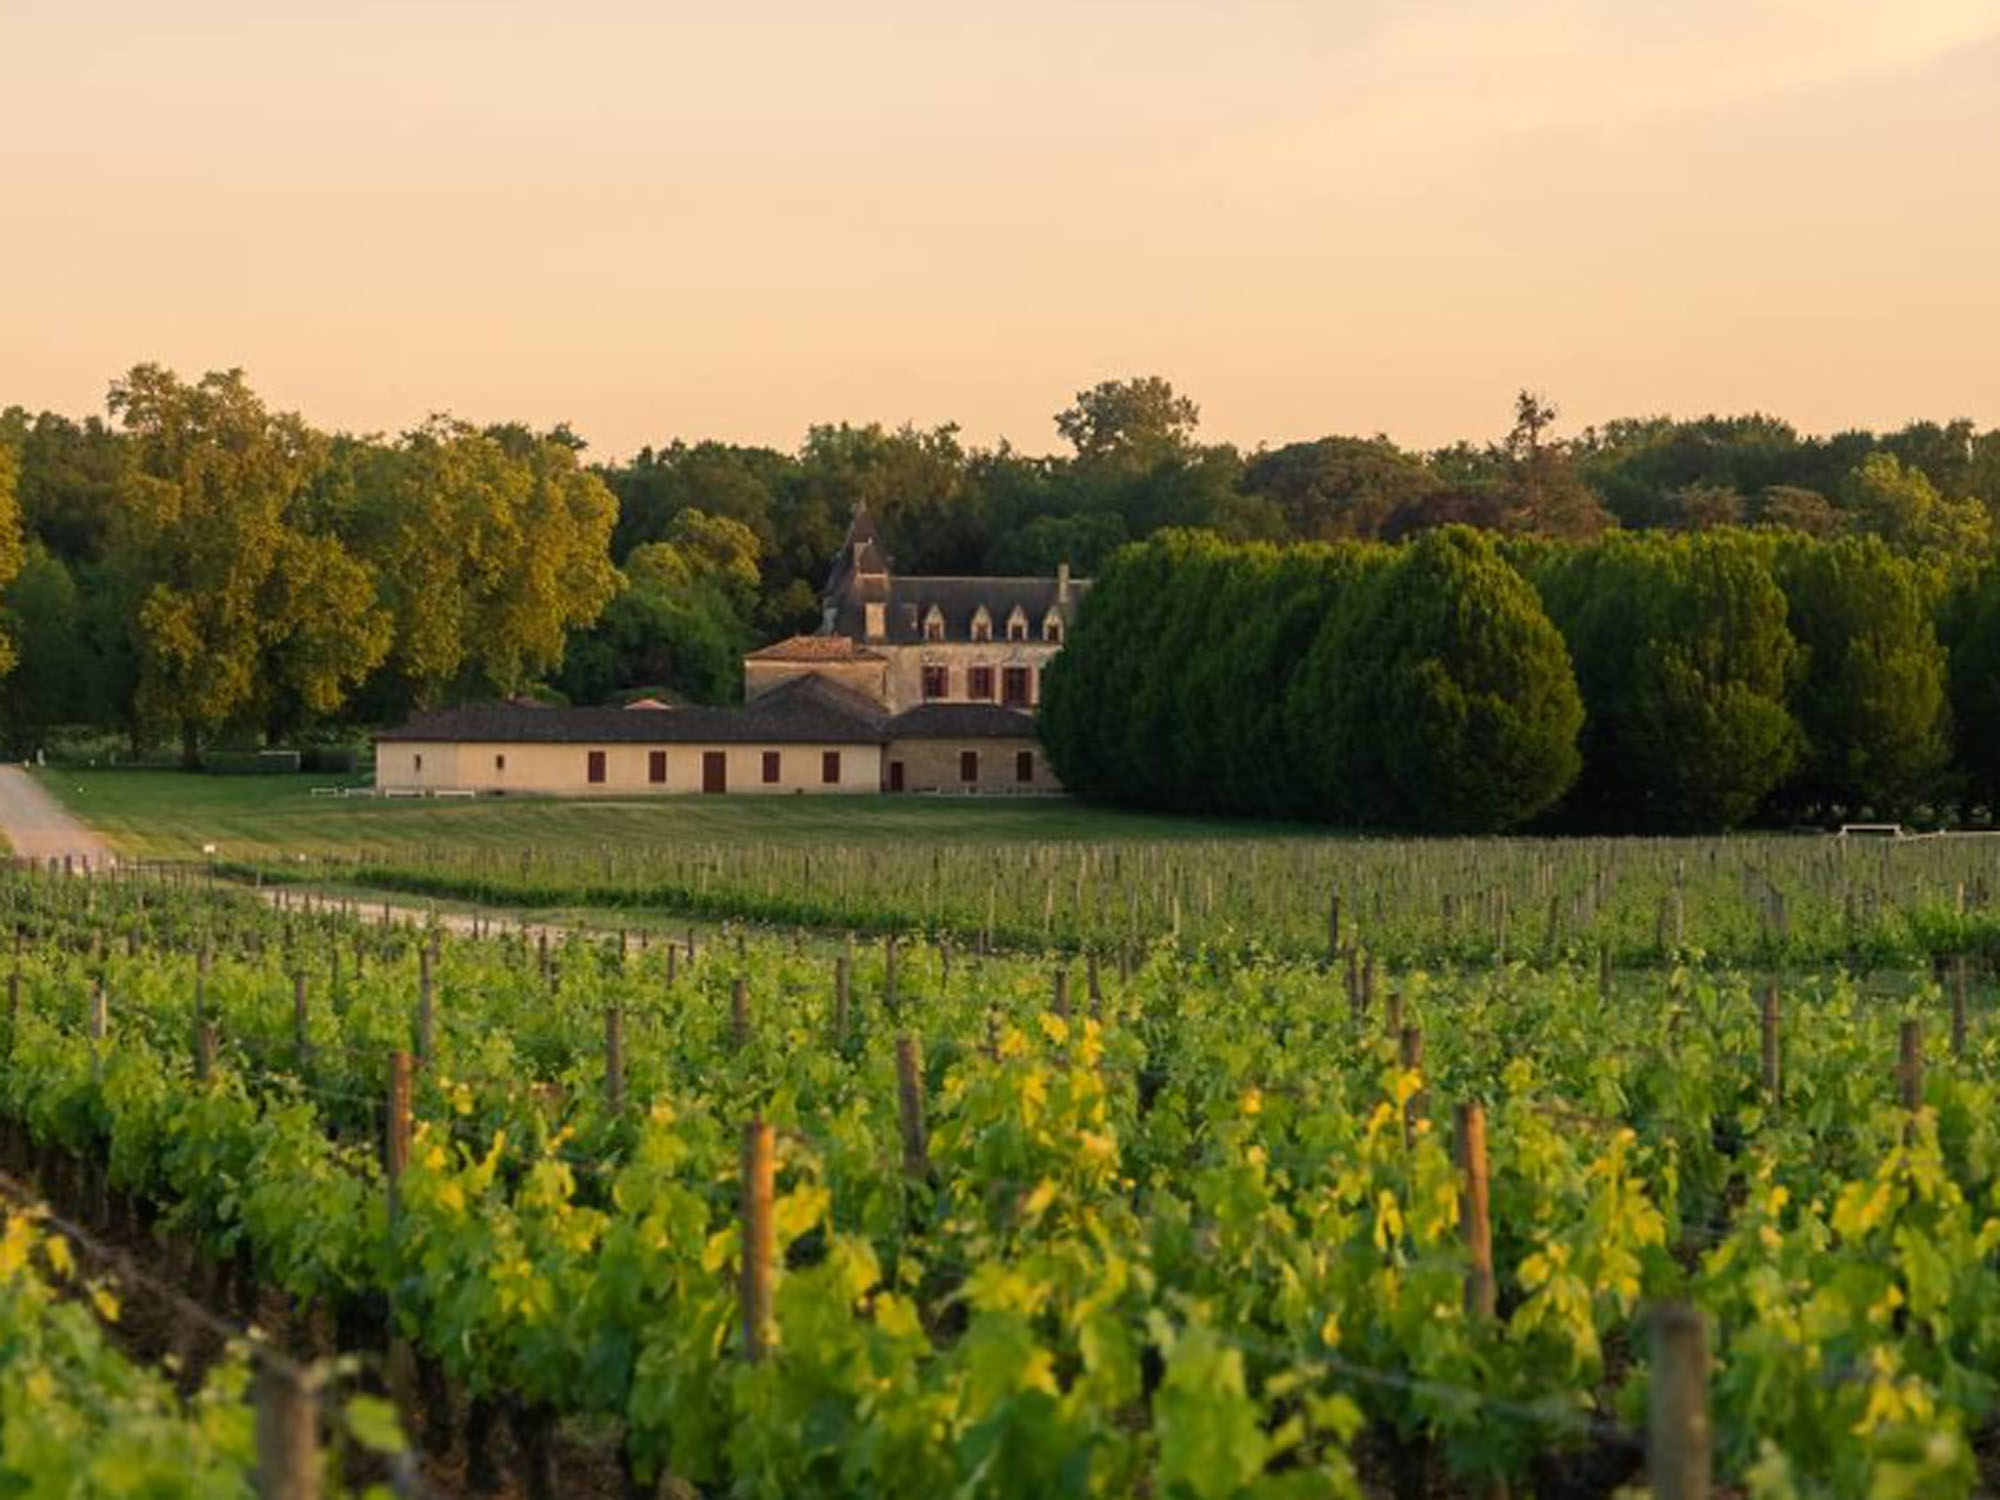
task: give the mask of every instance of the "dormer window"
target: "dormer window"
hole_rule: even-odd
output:
[[[933,605],[924,618],[923,630],[924,640],[932,642],[942,642],[945,638],[945,619],[940,609]]]
[[[1045,642],[1060,644],[1063,638],[1063,621],[1061,616],[1056,610],[1051,610],[1044,619],[1042,630],[1042,637]]]
[[[1007,627],[1007,639],[1013,642],[1025,642],[1028,638],[1028,624],[1025,613],[1017,606],[1009,616]]]
[[[982,605],[974,615],[970,628],[970,639],[976,643],[987,643],[992,641],[992,619],[986,607]]]
[[[864,605],[865,629],[865,636],[871,640],[881,640],[886,633],[886,615],[885,604],[878,602],[869,602]]]

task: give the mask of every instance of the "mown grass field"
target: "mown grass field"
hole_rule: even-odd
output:
[[[127,854],[156,858],[197,858],[209,843],[226,859],[250,859],[299,854],[383,854],[422,844],[493,853],[591,851],[683,844],[871,845],[1101,842],[1324,836],[1324,831],[1281,825],[1154,816],[1094,808],[1063,799],[791,797],[584,799],[390,799],[313,797],[309,789],[324,779],[287,776],[224,777],[159,770],[76,770],[46,767],[35,774],[48,791]]]

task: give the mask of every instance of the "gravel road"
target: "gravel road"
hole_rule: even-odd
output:
[[[106,861],[114,854],[110,845],[62,807],[19,765],[0,765],[0,833],[17,855],[41,859],[69,855],[95,866]]]

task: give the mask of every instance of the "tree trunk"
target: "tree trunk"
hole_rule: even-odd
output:
[[[187,770],[198,770],[201,765],[201,759],[198,728],[192,720],[183,720],[181,727],[181,759],[182,767]]]

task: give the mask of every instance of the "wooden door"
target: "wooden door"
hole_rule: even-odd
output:
[[[702,760],[702,788],[704,793],[719,794],[727,792],[727,753],[722,751],[705,751]]]
[[[905,767],[903,762],[899,760],[892,760],[888,767],[888,790],[893,793],[899,793],[905,791]]]

